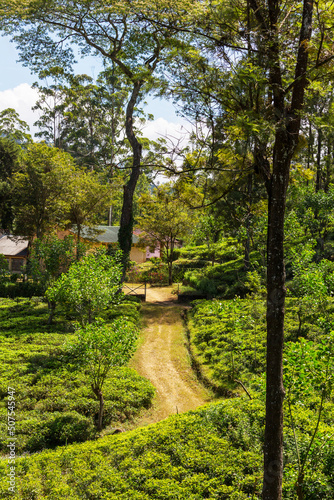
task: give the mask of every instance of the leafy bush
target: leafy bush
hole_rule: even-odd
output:
[[[205,406],[195,411],[173,416],[157,424],[115,436],[108,436],[98,441],[72,445],[53,451],[45,451],[36,455],[18,458],[16,462],[16,473],[19,478],[16,495],[9,494],[6,476],[6,461],[0,462],[0,498],[24,499],[29,498],[67,498],[74,500],[101,498],[128,500],[184,499],[199,500],[203,498],[233,500],[260,499],[262,483],[262,452],[264,429],[264,402],[259,399],[236,398]],[[321,499],[334,500],[334,487],[332,473],[333,457],[333,446],[327,446],[323,439],[329,429],[329,424],[322,424],[319,430],[319,438],[324,445],[321,450],[321,460],[314,462],[305,475],[304,482],[304,500]],[[297,464],[291,430],[286,421],[285,426],[285,441],[283,498],[293,500],[295,496],[294,488]],[[314,412],[302,408],[297,422],[300,427],[304,425],[304,438],[307,443],[309,429],[314,422]],[[331,426],[334,421],[332,411]]]
[[[62,444],[94,438],[96,433],[95,424],[97,420],[99,405],[88,383],[85,368],[78,366],[63,345],[75,339],[74,333],[65,332],[66,324],[59,316],[54,325],[47,325],[47,306],[43,303],[36,303],[23,299],[18,300],[0,299],[0,361],[2,368],[2,376],[0,382],[0,435],[7,436],[6,418],[7,386],[15,387],[15,401],[17,405],[16,423],[17,453],[37,451]],[[126,367],[111,369],[104,383],[104,424],[108,425],[131,418],[142,409],[150,406],[154,393],[152,385],[133,370]],[[2,440],[0,448],[6,454],[6,441]]]
[[[102,253],[89,254],[71,265],[67,273],[62,274],[54,284],[54,285],[48,288],[45,295],[50,303],[54,305],[58,303],[66,310],[67,314],[74,317],[83,325],[91,322],[106,309],[112,303],[118,304],[122,295],[119,292],[122,270],[119,258],[115,258]]]
[[[244,262],[242,258],[236,259],[238,260],[228,262],[224,264],[213,266],[209,266],[205,268],[192,271],[188,271],[185,273],[183,283],[191,286],[203,294],[213,297],[218,296],[227,299],[233,299],[236,295],[239,296],[244,297],[249,291],[245,284],[247,274],[244,268]]]
[[[262,433],[263,419],[263,408],[259,402],[235,401],[211,406],[201,410],[171,417],[155,425],[116,436],[109,436],[96,442],[74,445],[52,452],[46,452],[17,460],[18,490],[16,498],[58,498],[83,499],[88,498],[133,499],[171,499],[188,498],[195,500],[206,498],[221,498],[237,500],[247,499],[251,495],[255,498],[259,498],[261,482],[261,449],[259,440]],[[6,483],[4,478],[0,483],[1,498],[7,498]]]
[[[207,375],[218,388],[225,389],[236,387],[235,379],[248,380],[248,384],[254,374],[263,372],[265,363],[265,311],[263,303],[247,300],[235,299],[231,301],[214,300],[210,301],[197,301],[192,313],[189,326],[190,338],[195,354]]]
[[[127,274],[127,282],[134,283],[148,283],[154,285],[163,285],[168,283],[168,269],[167,264],[163,262],[160,258],[155,258],[148,261],[141,265],[133,264]]]
[[[126,296],[126,298],[119,304],[115,306],[110,306],[106,314],[106,320],[111,320],[122,317],[133,323],[137,326],[140,319],[140,312],[141,306],[140,302],[136,302],[136,296]]]
[[[234,260],[241,256],[242,252],[242,248],[238,242],[235,238],[224,238],[222,241],[215,245],[215,262],[222,263]],[[208,263],[211,263],[212,253],[209,249],[207,245],[201,245],[197,246],[186,246],[175,250],[175,259],[186,259],[193,262],[200,261]]]

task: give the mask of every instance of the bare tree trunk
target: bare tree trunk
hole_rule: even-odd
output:
[[[267,255],[267,359],[266,382],[266,420],[264,446],[264,464],[263,499],[281,500],[283,464],[283,403],[284,395],[282,362],[283,358],[285,299],[286,294],[285,281],[285,273],[283,249],[284,235],[284,218],[286,195],[289,176],[290,158],[283,157],[274,170],[269,191],[268,208],[268,232]]]
[[[104,406],[104,400],[103,395],[101,391],[100,390],[98,394],[99,402],[99,406],[98,425],[98,430],[101,431],[102,429],[103,416]]]
[[[80,258],[79,249],[81,233],[81,226],[79,223],[77,226],[77,233],[76,250],[76,260],[79,260]]]
[[[52,323],[55,312],[56,304],[54,301],[48,301],[48,305],[49,315],[47,323],[49,325],[53,324]]]
[[[92,389],[94,393],[97,397],[99,401],[99,409],[97,427],[100,432],[102,429],[103,418],[104,404],[104,400],[102,392],[99,388],[92,385]]]
[[[132,244],[133,226],[133,199],[136,186],[141,172],[140,168],[141,164],[142,146],[135,135],[133,127],[133,115],[135,106],[143,83],[142,80],[134,83],[132,93],[126,111],[126,134],[131,146],[133,154],[131,173],[128,181],[123,188],[123,202],[118,240],[120,248],[123,253],[123,272],[122,281],[124,281],[130,254]]]
[[[311,37],[312,29],[313,0],[304,0],[298,49],[295,66],[295,78],[292,88],[291,102],[287,102],[286,92],[282,81],[280,48],[278,32],[278,26],[281,4],[280,0],[268,0],[267,4],[260,4],[255,0],[248,0],[260,28],[261,35],[259,50],[264,67],[269,73],[269,88],[273,96],[273,118],[276,128],[275,139],[271,170],[266,155],[266,145],[258,145],[254,152],[255,161],[264,179],[268,195],[267,286],[267,347],[266,386],[266,421],[264,443],[264,467],[262,500],[282,500],[283,460],[283,403],[284,395],[282,362],[284,335],[285,295],[286,297],[284,257],[284,217],[291,159],[298,143],[301,115],[307,82],[306,73],[308,66],[308,43]]]
[[[316,178],[316,182],[315,191],[318,192],[322,187],[322,178],[321,159],[322,139],[322,132],[320,128],[317,131],[317,163]]]

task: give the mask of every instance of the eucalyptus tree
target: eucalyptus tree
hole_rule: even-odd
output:
[[[20,119],[18,112],[12,108],[6,108],[0,112],[0,136],[9,138],[21,145],[25,145],[32,142],[32,138],[30,134],[29,126],[24,120]]]
[[[4,2],[0,9],[0,17],[5,19],[4,25],[7,32],[12,35],[19,48],[22,62],[36,71],[56,66],[71,68],[74,58],[71,46],[76,45],[81,55],[94,54],[108,64],[114,63],[131,87],[125,113],[125,131],[132,150],[132,162],[127,180],[124,186],[122,210],[119,235],[120,246],[127,261],[131,249],[133,221],[133,196],[141,170],[142,146],[134,130],[134,115],[136,106],[140,100],[155,84],[154,76],[169,44],[169,40],[175,28],[170,22],[166,27],[154,26],[142,16],[141,10],[143,6],[141,2],[135,1],[125,2],[121,1],[100,3],[92,0],[84,0],[73,2],[69,0],[57,1],[26,1],[21,4]],[[177,15],[173,23],[177,23]]]
[[[95,81],[88,75],[74,75],[66,73],[62,68],[52,68],[48,71],[43,71],[43,83],[36,82],[34,86],[38,90],[39,98],[33,109],[39,112],[40,116],[34,125],[38,127],[37,137],[41,137],[51,144],[70,153],[80,166],[104,172],[107,179],[113,178],[116,169],[129,154],[129,150],[124,144],[124,107],[129,91],[129,85],[125,84],[119,71],[113,66],[100,73]]]

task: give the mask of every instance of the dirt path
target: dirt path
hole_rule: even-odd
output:
[[[183,307],[175,303],[175,296],[171,295],[171,288],[166,288],[160,289],[148,289],[147,301],[143,306],[144,327],[139,348],[133,360],[132,365],[141,375],[150,380],[156,389],[156,397],[152,408],[136,421],[136,426],[160,421],[171,414],[184,412],[204,404],[210,400],[210,394],[197,380],[195,375],[191,368],[188,352],[185,345],[186,341],[181,314]]]

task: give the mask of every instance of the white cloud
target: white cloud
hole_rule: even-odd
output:
[[[152,140],[156,140],[159,138],[163,138],[167,140],[167,142],[175,143],[180,140],[186,144],[188,140],[189,135],[193,129],[193,128],[189,123],[182,119],[178,122],[170,122],[163,118],[159,118],[152,121],[148,121],[142,128],[142,134],[146,137]]]
[[[33,112],[31,108],[35,104],[38,97],[38,92],[26,83],[23,83],[14,88],[2,91],[0,91],[0,110],[3,110],[7,108],[14,108],[18,113],[21,119],[27,122],[32,132],[34,131],[33,124],[37,119],[37,115]]]
[[[7,108],[14,108],[19,114],[20,118],[28,123],[32,134],[37,131],[33,124],[38,118],[38,113],[31,110],[38,98],[38,91],[26,83],[22,83],[14,88],[0,91],[0,111]],[[193,126],[183,119],[173,122],[169,121],[162,117],[149,121],[142,127],[142,132],[143,136],[155,141],[159,138],[163,138],[167,140],[167,147],[170,148],[177,145],[182,148],[187,145],[189,135],[193,129]]]

